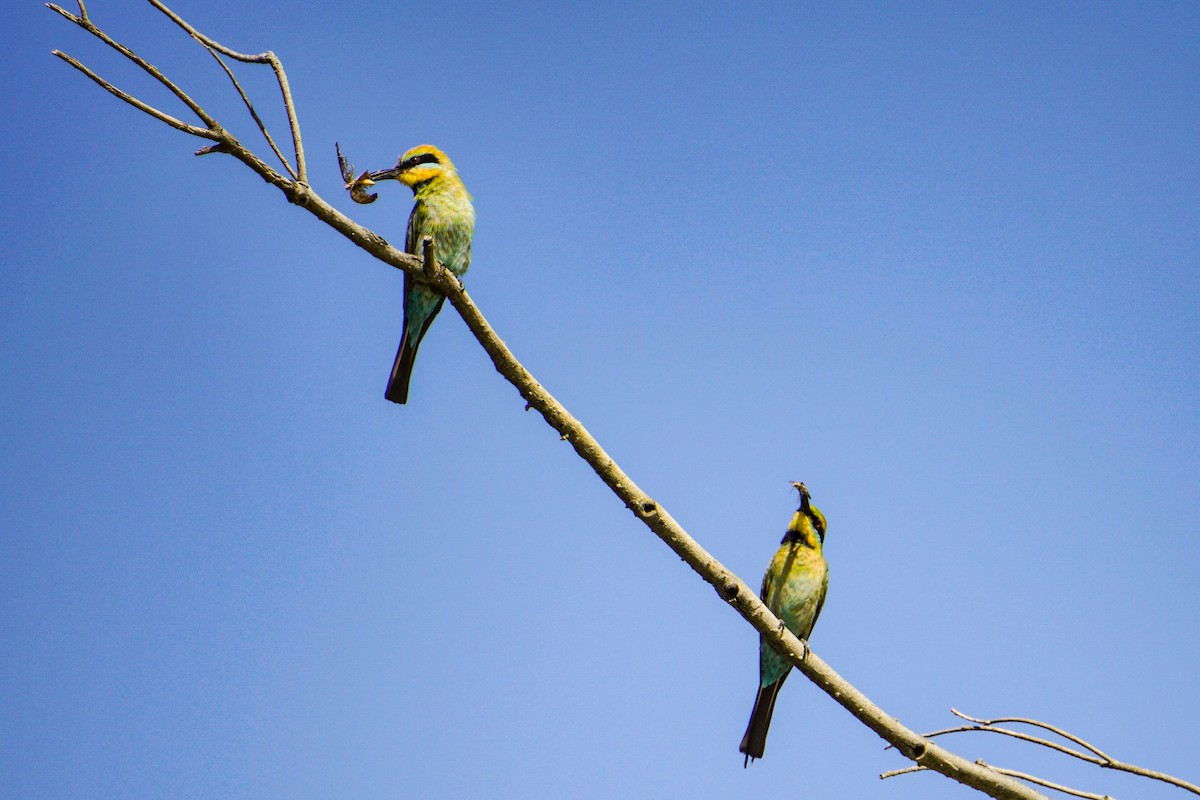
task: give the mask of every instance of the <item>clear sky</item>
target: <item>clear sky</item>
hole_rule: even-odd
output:
[[[174,0],[174,9],[229,47],[279,53],[292,80],[316,191],[389,240],[400,243],[412,196],[397,183],[367,208],[341,194],[333,142],[361,168],[385,168],[410,146],[433,142],[455,159],[479,212],[469,291],[519,359],[710,552],[755,586],[796,505],[788,481],[804,480],[827,517],[831,591],[811,644],[835,669],[913,729],[951,725],[950,706],[981,715],[1023,714],[1059,723],[1126,760],[1200,781],[1200,593],[1197,589],[1200,441],[1200,5],[1193,3],[867,3],[863,4],[281,3]],[[382,399],[401,326],[401,280],[226,156],[192,157],[201,144],[136,113],[50,55],[58,47],[174,115],[187,112],[115,54],[34,1],[0,9],[0,172],[9,193],[0,228],[0,796],[10,800],[62,798],[733,797],[959,798],[970,792],[933,774],[877,779],[906,762],[799,675],[780,697],[765,758],[744,771],[738,749],[757,681],[757,635],[618,502],[497,373],[449,306],[425,340],[405,408]],[[145,2],[90,0],[92,18],[162,68],[265,154],[215,63]],[[1182,794],[969,733],[943,742],[962,754],[1129,799]],[[287,138],[268,72],[238,67],[277,137]]]

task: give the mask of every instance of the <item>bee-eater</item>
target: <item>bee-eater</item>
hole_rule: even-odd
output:
[[[825,516],[811,503],[808,489],[801,483],[792,483],[800,494],[800,507],[795,513],[778,549],[765,573],[760,593],[761,599],[794,635],[806,642],[822,609],[828,585],[828,568],[822,551],[826,526]],[[763,756],[766,738],[778,692],[793,668],[791,660],[777,651],[760,636],[760,682],[752,713],[739,749],[745,756],[744,767],[752,760]]]
[[[462,276],[469,268],[475,216],[471,198],[450,159],[439,149],[431,145],[419,145],[403,154],[394,168],[369,174],[371,179],[359,185],[367,185],[381,179],[395,178],[413,190],[415,201],[408,222],[405,251],[419,257],[422,253],[422,241],[425,236],[433,237],[436,259],[456,276]],[[442,306],[445,298],[406,272],[404,280],[404,329],[385,393],[386,399],[402,404],[407,401],[410,378],[419,345]]]

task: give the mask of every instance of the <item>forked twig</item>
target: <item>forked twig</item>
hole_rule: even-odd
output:
[[[1084,797],[1090,800],[1116,800],[1108,795],[1100,795],[1076,789],[1051,782],[1038,777],[988,764],[981,759],[976,759],[976,764],[1006,776],[1023,780],[1075,796]],[[915,765],[904,768],[890,771],[880,774],[880,780],[916,772],[927,771],[925,767]]]
[[[275,74],[281,93],[293,140],[296,162],[295,178],[302,183],[308,184],[306,163],[298,119],[289,83],[282,63],[272,51],[266,51],[260,54],[244,54],[227,47],[201,33],[158,0],[148,0],[151,4],[204,46],[236,60],[248,63],[259,63],[268,64]],[[266,130],[251,107],[251,112],[265,135]],[[287,163],[276,148],[276,153],[287,167]],[[239,91],[245,101],[245,95],[238,86]],[[270,143],[274,150],[274,143]]]
[[[987,720],[972,717],[951,708],[951,712],[963,719],[976,724],[982,730],[1023,738],[1105,768],[1129,773],[1170,784],[1200,796],[1200,786],[1168,774],[1124,762],[1114,758],[1085,740],[1056,726],[1038,720],[1021,717],[1004,717]],[[1093,754],[1091,756],[1071,750],[1049,740],[1021,735],[1016,732],[996,727],[1000,723],[1022,724],[1046,730],[1083,748]]]
[[[1092,758],[1082,755],[1076,756],[1096,763],[1106,762],[1111,764],[1114,760],[1098,748],[1084,740],[1068,732],[1050,724],[1027,718],[1015,717],[1005,717],[988,720],[972,717],[951,707],[951,713],[967,721],[989,728],[1002,723],[1010,723],[1025,724],[1047,730],[1092,752],[1096,758]],[[1044,743],[1048,746],[1054,746],[1049,741],[1039,739],[1039,743]],[[1064,747],[1063,752],[1074,752]]]
[[[1048,748],[1103,768],[1120,771],[1163,782],[1200,795],[1200,786],[1162,772],[1148,769],[1117,760],[1086,740],[1052,724],[1025,717],[1004,717],[984,719],[971,716],[952,708],[951,712],[956,716],[973,724],[942,729],[924,734],[926,738],[931,739],[948,734],[964,732],[986,732],[1006,736]],[[1010,776],[1079,796],[1103,800],[1108,797],[1066,788],[1026,774],[987,765],[980,761],[976,763]],[[1087,753],[1048,739],[1023,732],[1000,727],[999,724],[1020,724],[1045,730],[1080,747]],[[914,771],[910,768],[882,774],[881,779]]]
[[[239,53],[200,33],[158,0],[148,1],[208,50],[229,78],[268,144],[290,176],[299,183],[307,185],[307,173],[299,124],[286,74],[279,59],[270,51],[256,55]],[[114,39],[93,23],[83,2],[77,0],[79,14],[75,15],[52,3],[47,3],[47,7],[79,26],[133,62],[157,80],[190,109],[204,124],[204,128],[186,123],[122,91],[73,58],[57,50],[52,53],[83,73],[106,90],[138,109],[181,131],[218,142],[198,151],[197,155],[219,152],[233,152],[244,149],[232,134],[227,131],[192,98],[157,68]],[[296,161],[295,169],[288,163],[234,73],[221,58],[220,53],[245,63],[267,63],[274,72],[281,91],[293,139]]]
[[[1092,800],[1116,800],[1113,797],[1085,791],[1062,785],[1025,773],[988,764],[979,758],[975,763],[986,768],[991,769],[1000,774],[1026,781],[1067,794]]]
[[[220,138],[210,130],[189,124],[155,108],[119,89],[70,56],[58,50],[51,50],[52,54],[74,67],[100,86],[120,99],[149,115],[180,131],[203,138],[217,140]]]
[[[220,56],[219,52],[205,41],[199,41],[214,58],[229,78],[245,105],[249,113],[273,151],[283,166],[293,178],[298,178],[297,172],[289,163],[283,155],[233,72]]]
[[[79,26],[132,61],[157,80],[192,110],[211,132],[217,132],[220,127],[217,123],[204,109],[153,65],[141,58],[126,46],[114,40],[92,22],[82,2],[79,2],[80,15],[75,15],[52,3],[46,3],[47,7]],[[124,99],[130,96],[124,95]]]

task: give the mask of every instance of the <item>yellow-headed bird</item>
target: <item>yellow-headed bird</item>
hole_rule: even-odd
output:
[[[808,489],[801,483],[792,483],[800,491],[800,506],[794,515],[783,539],[764,576],[760,593],[761,599],[795,636],[806,642],[822,609],[828,586],[828,568],[822,551],[826,526],[825,516],[811,503]],[[778,693],[792,669],[792,662],[760,637],[760,684],[750,719],[739,749],[745,755],[744,766],[752,759],[761,758]]]
[[[456,276],[462,276],[469,268],[475,215],[471,199],[453,164],[444,152],[431,145],[419,145],[403,154],[394,168],[374,173],[358,185],[368,185],[378,180],[395,178],[413,190],[415,202],[408,222],[405,251],[420,256],[424,236],[433,237],[436,259]],[[388,400],[402,404],[407,401],[409,383],[418,347],[444,302],[444,297],[405,273],[404,286],[404,329],[385,394]]]

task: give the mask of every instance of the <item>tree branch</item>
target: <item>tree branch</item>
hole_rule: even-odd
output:
[[[1010,737],[1042,746],[1104,768],[1125,772],[1169,784],[1200,795],[1200,786],[1164,773],[1119,761],[1085,740],[1056,726],[1035,719],[1020,717],[1003,717],[992,719],[983,719],[970,716],[952,708],[951,712],[956,716],[975,724],[943,729],[924,734],[926,738],[933,738],[948,734],[962,732],[986,732]],[[1085,749],[1087,753],[1079,751],[1048,739],[997,726],[1005,723],[1026,725],[1048,731]],[[1033,777],[998,768],[991,767],[999,772],[1086,797],[1102,797],[1086,793],[1081,794]],[[903,771],[897,771],[880,776],[889,777]]]
[[[687,534],[674,518],[628,476],[577,419],[526,370],[492,328],[457,278],[436,262],[431,240],[425,244],[422,259],[399,250],[375,233],[351,220],[316,194],[308,185],[301,133],[287,77],[279,59],[270,51],[257,55],[240,54],[203,35],[158,0],[148,1],[206,48],[242,62],[268,64],[276,74],[291,129],[297,166],[294,172],[267,135],[269,143],[289,172],[289,177],[276,172],[229,133],[157,69],[93,25],[81,2],[79,17],[56,6],[48,6],[125,55],[165,85],[205,123],[206,129],[186,124],[127,95],[69,57],[55,53],[117,97],[173,128],[218,142],[199,153],[222,152],[236,158],[269,183],[280,189],[289,201],[304,208],[382,262],[419,277],[448,298],[491,359],[496,370],[517,388],[527,407],[536,409],[626,506],[641,521],[709,584],[774,647],[787,655],[809,679],[917,766],[904,771],[923,769],[935,771],[1000,800],[1044,800],[1044,796],[999,770],[958,756],[899,723],[839,675],[781,624],[754,591]],[[228,67],[218,58],[264,134],[266,129]]]
[[[268,143],[270,147],[284,167],[293,178],[298,178],[297,173],[287,161],[278,148],[274,140],[248,97],[233,72],[220,56],[217,50],[206,42],[200,42],[213,57],[229,78],[245,105],[252,118]]]
[[[1059,784],[1031,775],[1017,771],[990,765],[981,760],[977,760],[976,763],[1007,776],[1031,782],[1069,795],[1086,798],[1090,800],[1116,800],[1110,796],[1088,792]]]
[[[196,136],[217,140],[218,136],[208,129],[199,127],[186,123],[151,106],[121,90],[99,76],[94,72],[70,56],[58,50],[51,50],[52,54],[74,67],[103,88],[120,99],[149,115],[180,131]]]
[[[237,52],[202,34],[158,0],[147,0],[156,8],[209,50],[218,52],[239,61],[247,63],[261,63],[268,64],[275,74],[281,93],[293,140],[296,163],[296,178],[303,183],[308,183],[306,163],[299,124],[287,76],[281,62],[271,50],[255,55]],[[269,142],[269,135],[251,107],[251,112]],[[249,100],[242,94],[244,100],[249,107]],[[288,162],[279,155],[286,167]],[[274,150],[273,140],[270,144]]]
[[[219,127],[214,119],[189,96],[154,66],[137,55],[126,46],[114,40],[92,22],[82,3],[79,4],[81,13],[78,17],[52,3],[47,3],[47,7],[79,26],[136,64],[179,98],[211,130],[215,132]]]

